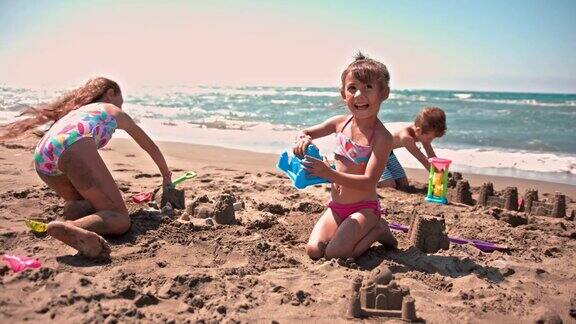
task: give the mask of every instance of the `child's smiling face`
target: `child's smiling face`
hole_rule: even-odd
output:
[[[381,102],[388,97],[389,91],[387,87],[384,88],[376,82],[371,82],[365,83],[356,79],[352,73],[348,73],[344,81],[343,87],[341,91],[342,98],[344,99],[349,109],[355,118],[368,118],[378,114]]]

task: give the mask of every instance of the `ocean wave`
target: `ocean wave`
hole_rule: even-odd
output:
[[[340,97],[340,93],[336,91],[332,92],[326,91],[285,91],[281,94],[292,96],[297,96],[318,97]]]
[[[414,102],[436,101],[457,102],[484,103],[493,104],[520,105],[531,106],[554,107],[576,107],[576,100],[567,100],[555,102],[532,99],[497,99],[475,98],[473,94],[469,93],[452,93],[451,97],[447,96],[428,96],[420,94],[404,94],[405,90],[401,93],[390,93],[389,100],[407,103]]]
[[[298,102],[296,101],[291,100],[287,100],[281,99],[283,100],[277,99],[272,99],[270,102],[273,104],[284,105],[289,104],[293,104]]]
[[[459,99],[468,99],[472,97],[472,94],[468,93],[456,93],[453,95]]]

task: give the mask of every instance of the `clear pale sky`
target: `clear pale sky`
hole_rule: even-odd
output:
[[[109,76],[124,85],[266,85],[337,86],[339,75],[358,49],[388,65],[391,72],[393,88],[515,91],[576,93],[576,1],[382,1],[227,1],[52,1],[0,1],[0,82],[7,85],[74,86],[93,76]]]

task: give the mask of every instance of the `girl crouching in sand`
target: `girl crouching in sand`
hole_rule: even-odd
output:
[[[326,162],[307,156],[303,163],[306,170],[312,174],[326,179],[332,182],[331,199],[325,212],[314,226],[307,244],[307,253],[312,258],[356,257],[362,254],[376,241],[394,249],[398,244],[381,215],[381,210],[376,191],[376,185],[386,165],[392,146],[392,136],[377,117],[382,102],[389,97],[389,74],[386,66],[359,53],[355,59],[342,74],[341,95],[346,104],[350,114],[332,117],[323,123],[303,130],[293,150],[295,155],[302,156],[314,139],[336,133],[337,147],[335,153],[336,171]]]
[[[29,109],[22,113],[33,117],[4,126],[8,129],[8,136],[13,136],[36,126],[52,121],[54,123],[37,145],[34,156],[36,170],[40,178],[61,197],[66,201],[64,212],[64,221],[54,221],[49,223],[47,232],[51,236],[74,248],[84,255],[90,257],[109,257],[110,249],[107,243],[99,234],[121,235],[130,229],[131,223],[125,203],[115,182],[97,150],[107,144],[116,129],[123,129],[148,153],[157,165],[163,176],[163,185],[171,184],[171,173],[160,150],[139,126],[122,109],[123,99],[119,84],[105,78],[96,78],[90,80],[83,86],[65,95],[54,102],[43,107]]]

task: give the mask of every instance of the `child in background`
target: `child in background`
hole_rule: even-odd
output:
[[[337,147],[335,153],[335,170],[331,168],[327,161],[323,161],[307,156],[303,162],[305,169],[314,175],[327,179],[332,183],[331,198],[327,209],[314,226],[307,244],[307,254],[315,260],[322,257],[333,258],[356,257],[364,253],[374,242],[379,241],[388,247],[395,248],[398,244],[381,215],[381,210],[376,191],[376,186],[383,171],[392,148],[392,136],[377,117],[382,102],[389,97],[389,74],[386,66],[359,53],[355,59],[342,74],[341,95],[346,104],[350,114],[333,117],[320,124],[302,131],[293,150],[297,156],[303,156],[307,147],[315,139],[336,133]]]
[[[436,156],[431,144],[434,139],[442,137],[446,131],[446,116],[442,109],[434,107],[426,107],[419,112],[414,123],[398,131],[393,133],[393,140],[392,149],[404,147],[420,162],[427,171],[431,168],[428,159]],[[385,170],[380,178],[379,187],[389,187],[402,189],[408,187],[408,180],[403,168],[397,159],[393,151],[389,157]],[[421,142],[426,152],[425,156],[415,143]]]
[[[26,110],[20,115],[31,115],[31,117],[3,126],[8,132],[4,139],[13,137],[37,126],[50,122],[54,123],[37,145],[34,156],[36,170],[40,178],[61,197],[66,201],[64,209],[64,221],[53,221],[48,224],[47,234],[74,248],[87,257],[107,257],[110,252],[109,244],[98,234],[120,235],[129,230],[131,223],[128,212],[119,189],[97,150],[107,144],[116,129],[123,129],[146,151],[157,165],[163,177],[163,185],[169,185],[171,181],[171,173],[160,150],[142,129],[122,110],[123,98],[120,88],[116,82],[105,78],[90,79],[86,84],[51,103],[43,106]]]

